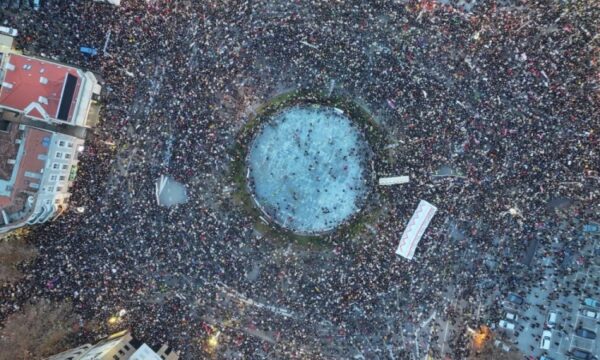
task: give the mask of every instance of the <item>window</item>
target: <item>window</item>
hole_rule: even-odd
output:
[[[2,119],[0,119],[0,131],[8,132],[9,129],[11,124],[9,121]]]
[[[67,178],[64,176],[59,176],[59,180],[62,181],[63,181]]]
[[[56,152],[55,157],[59,159],[62,158],[62,154],[63,156],[62,152]]]
[[[64,158],[66,159],[70,159],[71,158],[71,154],[67,153],[66,152]]]
[[[119,360],[120,359],[119,356],[115,355],[113,355],[113,359],[115,360]]]
[[[68,141],[67,146],[68,148],[72,148],[73,147],[73,143],[69,142]]]
[[[55,169],[59,169],[59,164],[57,163],[53,163],[52,168]]]
[[[63,189],[63,187],[61,186],[57,186],[56,189],[57,192],[61,192]]]
[[[56,175],[52,175],[50,178],[51,181],[56,181],[57,177]]]
[[[62,170],[67,170],[69,166],[70,165],[64,164],[62,166]]]
[[[131,350],[129,349],[131,348],[127,345],[124,345],[124,349],[127,351]]]
[[[61,199],[55,199],[54,203],[56,204],[60,204],[62,202]]]
[[[59,141],[59,143],[58,143],[60,147],[64,147],[65,145],[65,141]]]

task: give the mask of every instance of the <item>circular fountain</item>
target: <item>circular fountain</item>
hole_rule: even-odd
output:
[[[247,158],[248,172],[248,184],[254,201],[267,220],[275,223],[285,229],[301,235],[316,235],[329,232],[345,222],[360,210],[368,192],[367,162],[370,152],[368,145],[357,126],[353,122],[342,110],[331,107],[311,104],[288,107],[270,116],[260,127],[251,142]]]

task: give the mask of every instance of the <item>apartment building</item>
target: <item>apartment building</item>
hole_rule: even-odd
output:
[[[86,344],[76,348],[68,350],[48,358],[45,360],[179,360],[179,354],[166,345],[161,346],[159,350],[155,351],[149,346],[135,339],[128,330],[125,330],[111,335],[106,338],[101,340],[94,345]]]
[[[100,93],[101,88],[94,74],[66,65],[13,53],[2,53],[0,60],[0,108],[19,114],[31,119],[51,124],[78,126],[89,128],[94,126],[92,119],[88,116],[92,105],[96,100]]]
[[[84,149],[85,130],[95,125],[99,111],[97,101],[101,89],[94,74],[70,66],[13,53],[5,48],[0,48],[0,233],[4,233],[25,225],[42,223],[54,219],[66,210],[71,194],[69,190],[76,176],[80,154]]]
[[[0,122],[0,214],[0,233],[4,233],[27,224],[41,223],[54,218],[62,213],[68,207],[68,200],[72,194],[68,191],[76,175],[79,154],[83,149],[83,140],[75,137],[16,123]]]

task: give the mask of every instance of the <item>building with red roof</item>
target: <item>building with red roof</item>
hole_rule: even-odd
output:
[[[85,130],[96,122],[90,118],[90,113],[98,114],[96,101],[101,89],[94,74],[73,67],[49,61],[7,52],[0,52],[0,234],[25,225],[40,223],[53,219],[66,210],[70,196],[69,190],[77,172],[78,156],[83,149]]]
[[[0,108],[16,112],[32,119],[55,124],[63,124],[84,127],[92,127],[93,123],[88,117],[94,98],[100,94],[100,87],[94,74],[66,65],[17,54],[6,54],[1,58],[0,81]]]
[[[72,136],[12,122],[0,129],[0,144],[2,151],[0,155],[0,233],[7,232],[27,224],[41,223],[53,218],[63,212],[67,207],[70,194],[69,190],[76,173],[79,153],[83,150],[83,140]]]

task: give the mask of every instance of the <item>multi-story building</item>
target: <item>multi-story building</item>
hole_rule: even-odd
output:
[[[92,104],[100,93],[101,89],[94,74],[69,66],[13,53],[4,54],[0,60],[0,107],[6,111],[11,111],[17,114],[21,114],[28,118],[52,124],[68,125],[84,127],[91,127],[95,125],[88,116]]]
[[[94,345],[88,344],[72,349],[63,352],[45,359],[48,360],[175,360],[179,359],[179,354],[166,345],[164,345],[156,352],[149,346],[133,338],[128,329],[111,335],[106,338],[101,340]]]
[[[69,188],[76,174],[79,152],[83,150],[83,140],[67,135],[12,122],[0,122],[0,214],[0,233],[9,231],[24,225],[44,222],[58,215],[66,209],[70,195]]]
[[[53,219],[67,208],[70,195],[69,189],[77,172],[78,156],[83,149],[85,130],[94,125],[97,118],[98,108],[96,103],[100,88],[94,75],[69,66],[8,52],[0,52],[0,234],[24,225],[40,223]]]

